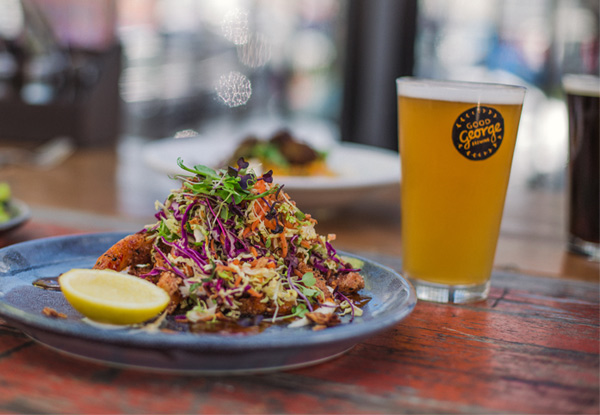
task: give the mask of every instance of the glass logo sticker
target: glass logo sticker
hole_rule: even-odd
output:
[[[469,109],[460,114],[454,124],[452,132],[452,137],[455,148],[465,157],[470,160],[483,160],[488,158],[494,154],[501,145],[504,132],[504,120],[500,112],[493,108],[482,106],[477,106]]]

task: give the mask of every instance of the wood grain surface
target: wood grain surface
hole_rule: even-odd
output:
[[[243,376],[183,376],[117,368],[84,361],[59,353],[35,342],[0,320],[0,413],[311,413],[388,413],[549,413],[564,414],[599,413],[599,293],[597,284],[498,272],[493,276],[491,293],[488,300],[468,305],[448,305],[420,302],[408,318],[390,330],[359,344],[343,356],[319,365],[285,372]],[[400,261],[391,257],[376,258],[395,269]]]
[[[411,315],[397,326],[360,344],[338,358],[319,365],[289,371],[247,376],[186,376],[138,371],[80,360],[40,345],[5,322],[0,320],[0,413],[201,413],[210,414],[275,413],[396,414],[403,413],[600,414],[599,357],[599,296],[600,264],[566,252],[564,188],[530,187],[527,176],[516,174],[511,179],[498,246],[490,296],[486,301],[461,306],[419,302]],[[125,156],[119,151],[79,151],[57,168],[44,171],[15,166],[0,171],[0,179],[10,182],[15,196],[32,206],[33,218],[21,228],[0,236],[0,247],[38,238],[84,232],[136,230],[152,220],[152,203],[165,195],[158,191],[160,180],[140,163],[138,150],[127,147]],[[343,208],[315,212],[320,233],[337,233],[336,248],[363,255],[400,271],[401,240],[398,192],[393,191],[376,200],[364,200]]]

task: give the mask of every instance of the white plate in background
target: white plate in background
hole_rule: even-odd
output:
[[[333,176],[276,176],[274,181],[285,185],[284,189],[296,202],[300,208],[332,207],[342,205],[392,187],[396,188],[400,182],[400,159],[397,152],[360,144],[348,143],[341,143],[330,147],[327,158],[328,167],[337,175]],[[228,140],[209,139],[201,137],[179,139],[169,138],[152,142],[144,146],[142,153],[144,163],[155,171],[169,175],[184,173],[177,167],[177,160],[180,156],[186,165],[191,166],[202,164],[216,169],[228,158],[235,149],[235,142]]]
[[[300,208],[315,208],[340,206],[358,199],[367,197],[372,193],[379,192],[400,185],[400,165],[399,154],[394,151],[353,143],[340,143],[331,146],[328,151],[327,162],[329,168],[336,176],[274,176],[274,182],[284,184],[284,189],[297,203]],[[169,175],[184,173],[178,168],[177,159],[181,157],[186,165],[191,166],[201,164],[217,169],[233,153],[238,141],[197,136],[198,137],[176,139],[168,138],[146,144],[142,151],[142,157],[145,164],[155,171]]]

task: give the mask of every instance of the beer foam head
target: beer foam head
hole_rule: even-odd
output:
[[[523,100],[526,88],[519,86],[500,84],[453,81],[447,81],[423,79],[407,77],[397,78],[397,92],[399,96],[403,96],[415,98],[443,101],[496,104],[521,104]]]
[[[588,96],[600,96],[600,77],[589,75],[580,75],[568,74],[562,78],[563,87],[567,93]]]

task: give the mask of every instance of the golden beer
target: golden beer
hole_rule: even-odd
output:
[[[510,171],[524,94],[524,88],[484,84],[450,83],[400,78],[398,84],[399,148],[402,162],[401,207],[403,254],[403,272],[414,282],[419,298],[447,302],[464,302],[477,300],[487,296]]]

